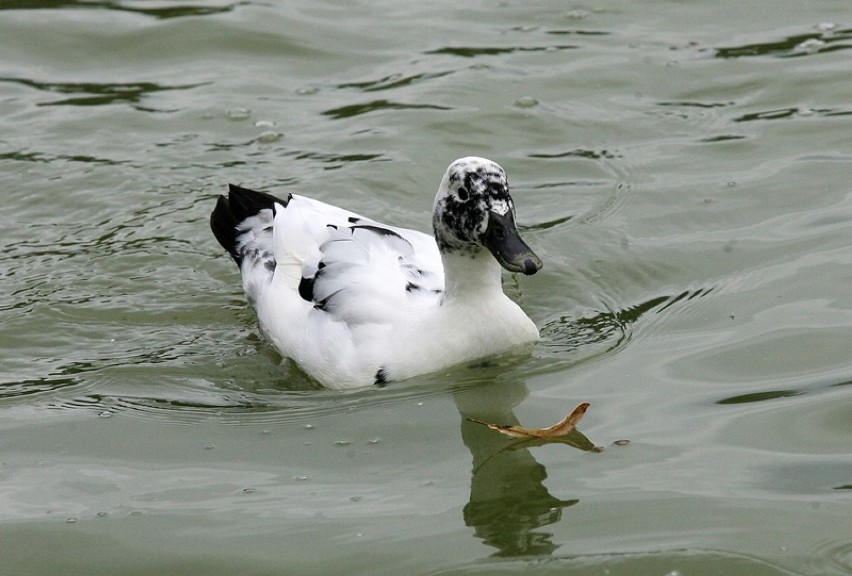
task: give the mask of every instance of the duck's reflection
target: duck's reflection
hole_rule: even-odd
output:
[[[562,500],[551,495],[542,482],[548,477],[545,467],[536,461],[529,449],[531,445],[502,435],[482,425],[466,420],[470,418],[501,424],[518,424],[512,409],[528,394],[524,385],[497,383],[455,393],[455,400],[462,418],[461,431],[463,441],[473,456],[470,499],[464,510],[464,520],[486,544],[497,549],[497,556],[548,555],[559,547],[552,540],[552,533],[541,528],[559,521],[565,508],[578,503],[576,499]],[[592,442],[579,435],[590,447]]]

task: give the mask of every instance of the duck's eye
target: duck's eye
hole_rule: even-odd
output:
[[[468,199],[469,195],[467,190],[464,186],[460,186],[457,190],[458,197],[462,200],[464,201]]]

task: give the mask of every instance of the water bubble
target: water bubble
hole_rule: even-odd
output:
[[[100,518],[104,518],[108,517],[109,514],[107,512],[101,511],[96,513],[96,517]]]
[[[275,142],[279,140],[283,137],[283,134],[275,131],[264,131],[257,137],[257,141],[261,143],[271,143]]]
[[[251,114],[250,110],[245,108],[241,108],[237,108],[229,109],[226,114],[228,119],[235,120],[243,120],[249,118]]]
[[[104,410],[106,411],[99,412],[98,415],[101,418],[109,418],[113,416],[112,412],[108,410]]]
[[[296,90],[296,94],[302,96],[307,96],[317,94],[320,90],[316,87],[307,87],[301,88]]]
[[[620,446],[624,446],[629,444],[631,440],[625,439],[620,439],[613,442],[613,445]]]
[[[566,19],[578,20],[587,18],[589,16],[589,12],[585,10],[579,9],[575,9],[570,11],[566,15]]]
[[[65,519],[65,523],[69,524],[73,524],[78,522],[78,519],[74,517],[68,517]]]
[[[315,429],[315,426],[312,424],[306,424],[302,427],[306,430],[311,430]]]
[[[521,108],[532,108],[538,105],[539,101],[532,97],[528,96],[523,97],[519,98],[515,101],[515,106]]]
[[[216,448],[217,447],[213,444],[206,444],[204,447],[205,450],[212,450]]]
[[[381,443],[381,438],[374,438],[370,440],[369,439],[369,444],[373,444],[373,445]]]
[[[243,493],[250,494],[252,494],[256,492],[256,489],[254,488],[245,488],[244,490],[243,488]]]
[[[293,480],[298,482],[302,482],[311,480],[311,476],[309,475],[296,475],[298,476],[294,476]]]
[[[351,443],[351,441],[347,440],[339,440],[335,441],[335,443],[336,446],[349,446]]]
[[[271,128],[275,126],[275,124],[273,121],[265,120],[259,120],[255,122],[254,126],[258,128]]]

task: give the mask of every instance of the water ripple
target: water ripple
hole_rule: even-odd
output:
[[[169,110],[158,110],[140,105],[142,99],[149,95],[161,92],[193,89],[202,86],[208,85],[209,82],[181,85],[168,86],[150,82],[122,83],[110,83],[76,82],[72,83],[44,82],[24,78],[0,77],[0,83],[4,82],[18,84],[51,94],[72,94],[76,96],[42,102],[38,102],[36,106],[60,106],[64,105],[79,106],[95,106],[108,105],[116,103],[125,103],[140,111],[151,112],[164,112]]]
[[[574,50],[580,47],[576,45],[550,45],[546,46],[526,46],[493,47],[484,46],[480,47],[468,46],[443,47],[425,52],[426,54],[435,55],[449,55],[467,58],[473,58],[481,56],[493,56],[523,52],[536,52]]]
[[[184,17],[202,16],[229,12],[246,2],[234,2],[221,5],[214,4],[206,5],[198,3],[188,4],[164,3],[159,6],[130,4],[120,1],[104,1],[94,2],[87,0],[66,0],[57,2],[52,0],[29,0],[10,3],[0,3],[0,10],[58,10],[63,9],[106,10],[139,14],[162,20]]]
[[[716,57],[725,59],[760,56],[770,56],[782,58],[801,57],[806,55],[823,53],[852,48],[852,43],[848,42],[852,37],[852,28],[851,29],[819,31],[785,37],[781,40],[775,41],[717,48],[715,52]]]
[[[544,159],[559,159],[572,157],[598,160],[601,159],[613,159],[622,157],[621,153],[603,149],[599,150],[577,149],[548,153],[532,153],[528,155],[529,158]]]
[[[793,572],[762,559],[728,551],[678,549],[637,553],[608,553],[553,556],[544,555],[515,559],[496,558],[486,561],[479,560],[473,563],[432,572],[429,576],[455,576],[493,574],[530,574],[538,576],[573,574],[655,574],[673,576],[713,573],[711,567],[724,566],[724,574],[731,576],[790,576]]]
[[[408,86],[425,81],[451,75],[453,71],[444,71],[432,73],[420,73],[407,76],[399,73],[388,75],[377,80],[373,80],[360,82],[352,82],[339,84],[337,88],[342,89],[355,88],[365,92],[372,92],[396,89]]]
[[[561,316],[545,323],[541,330],[541,340],[535,350],[536,359],[547,360],[538,371],[548,372],[563,370],[568,366],[614,352],[626,345],[632,339],[633,327],[641,318],[652,312],[659,314],[679,303],[707,295],[712,292],[712,287],[685,291],[678,294],[653,297],[642,302],[618,309],[595,312],[581,317]]]
[[[449,107],[432,104],[422,104],[402,103],[381,99],[365,103],[355,104],[348,105],[324,111],[323,115],[327,116],[333,119],[340,119],[349,118],[366,114],[373,112],[387,110],[439,110],[444,111],[453,109]]]
[[[808,562],[811,573],[832,574],[852,574],[852,540],[844,540],[846,541],[839,540],[826,542],[816,547],[808,556]]]
[[[839,109],[817,109],[794,107],[772,109],[749,113],[733,118],[733,122],[750,122],[755,121],[784,119],[800,117],[819,116],[840,116],[852,114],[852,112]]]

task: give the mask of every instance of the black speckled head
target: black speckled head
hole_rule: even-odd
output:
[[[487,159],[475,157],[466,157],[454,161],[447,169],[436,196],[433,211],[433,227],[439,248],[444,253],[457,252],[475,254],[483,247],[488,249],[503,267],[511,271],[532,274],[541,268],[541,261],[520,238],[515,223],[515,209],[504,170],[496,163]]]

